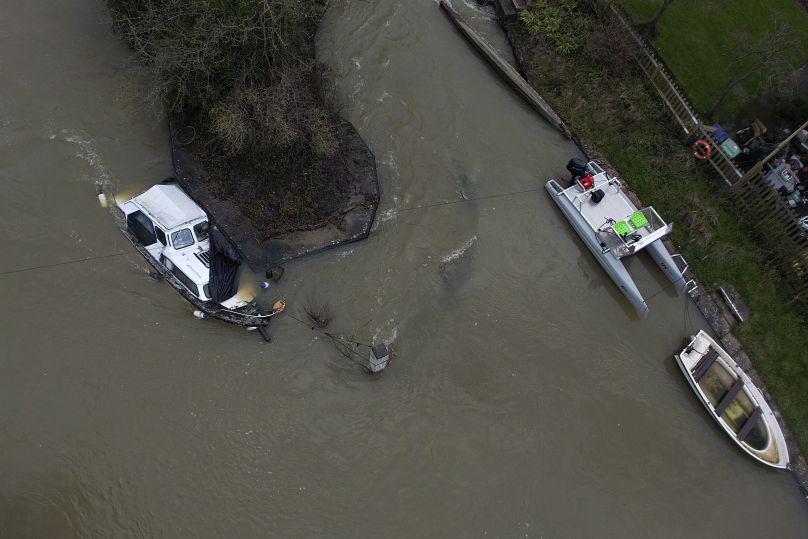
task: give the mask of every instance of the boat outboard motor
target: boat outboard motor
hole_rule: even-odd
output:
[[[572,183],[575,183],[582,176],[586,175],[586,161],[579,159],[574,158],[569,160],[567,164],[567,170],[569,170],[572,177]]]

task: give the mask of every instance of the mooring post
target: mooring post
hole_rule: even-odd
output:
[[[377,373],[381,371],[386,367],[389,360],[390,353],[386,345],[382,343],[372,346],[370,350],[369,369],[371,373]]]
[[[282,266],[278,266],[266,271],[266,278],[270,279],[276,283],[282,278],[285,272],[285,268]]]

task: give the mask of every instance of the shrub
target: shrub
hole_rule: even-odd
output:
[[[521,22],[529,33],[535,35],[543,34],[550,39],[558,53],[569,56],[581,48],[587,35],[589,19],[583,16],[578,9],[576,0],[540,0],[535,2],[530,10],[520,10],[519,17]]]
[[[335,127],[337,120],[333,106],[323,97],[322,67],[317,64],[314,54],[314,34],[325,4],[320,0],[107,0],[115,30],[129,43],[138,58],[150,70],[154,83],[151,95],[153,101],[164,103],[170,110],[195,117],[225,151],[235,153],[273,146],[296,147],[302,142],[315,152],[328,154],[336,148]]]

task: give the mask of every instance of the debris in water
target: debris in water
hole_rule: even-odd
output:
[[[315,305],[313,301],[309,300],[305,306],[304,311],[316,328],[323,329],[329,325],[332,319],[331,309],[328,303],[326,303]]]

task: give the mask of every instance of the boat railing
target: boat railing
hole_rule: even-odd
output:
[[[670,256],[675,261],[677,258],[681,260],[682,266],[679,270],[685,280],[685,285],[687,293],[692,295],[698,287],[698,285],[694,278],[688,279],[685,278],[685,273],[689,270],[689,265],[686,261],[682,254],[677,253]]]
[[[618,254],[623,255],[632,254],[670,233],[672,226],[666,223],[658,214],[653,207],[649,206],[633,213],[621,221],[612,224],[612,229],[623,242]]]
[[[591,197],[594,192],[600,189],[612,190],[615,194],[619,194],[622,186],[620,182],[617,178],[609,178],[604,171],[595,176],[595,181],[593,186],[578,193],[571,197],[571,201],[578,212],[582,212],[583,203]],[[567,190],[581,189],[580,184],[576,183]],[[595,228],[591,222],[590,225]]]

